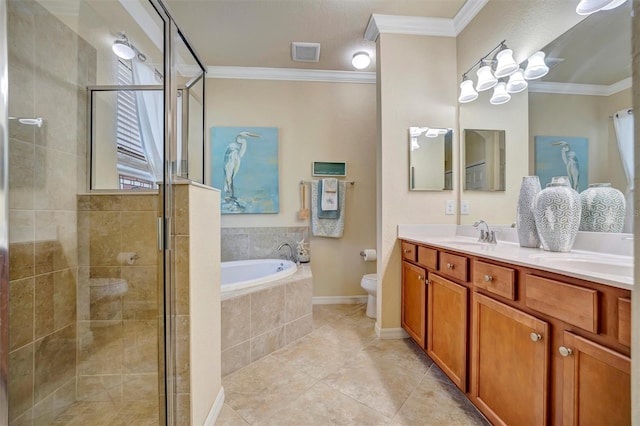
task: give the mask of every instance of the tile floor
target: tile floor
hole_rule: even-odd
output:
[[[410,340],[380,340],[375,337],[374,320],[365,317],[365,305],[315,305],[313,312],[314,329],[311,334],[223,378],[226,401],[216,425],[330,425],[489,425],[486,420],[431,360]]]

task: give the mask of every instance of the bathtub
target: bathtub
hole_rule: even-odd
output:
[[[237,294],[238,290],[243,290],[255,287],[262,287],[294,274],[297,270],[296,264],[290,261],[279,259],[260,259],[256,260],[229,261],[221,263],[221,293],[224,294],[232,293]]]

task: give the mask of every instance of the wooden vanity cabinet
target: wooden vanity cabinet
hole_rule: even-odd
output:
[[[549,323],[479,293],[474,293],[473,296],[471,393],[477,406],[494,425],[543,425],[547,423],[548,414],[549,370]]]
[[[451,379],[464,393],[467,388],[467,351],[468,333],[468,289],[460,285],[433,273],[429,273],[427,313],[427,353],[432,359]]]
[[[402,296],[401,323],[402,327],[414,340],[420,347],[425,348],[426,328],[426,314],[427,292],[426,287],[427,283],[426,278],[427,273],[425,269],[403,260],[402,277]]]
[[[559,349],[560,353],[564,358],[563,365],[563,377],[562,398],[563,402],[562,421],[564,426],[583,425],[631,425],[631,397],[630,358],[575,334],[564,331],[563,344]]]

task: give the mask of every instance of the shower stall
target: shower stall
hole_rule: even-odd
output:
[[[162,0],[83,0],[67,2],[44,0],[9,0],[0,2],[0,325],[0,424],[19,425],[82,424],[178,424],[184,422],[180,394],[184,394],[177,331],[176,259],[184,255],[174,244],[172,221],[176,211],[174,181],[185,178],[202,183],[203,171],[205,69]]]

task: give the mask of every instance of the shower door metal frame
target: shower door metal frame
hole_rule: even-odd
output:
[[[9,343],[8,334],[9,330],[8,311],[9,285],[8,230],[8,162],[9,158],[8,153],[8,61],[7,34],[7,1],[0,1],[0,424],[8,424],[9,417],[8,408],[8,361]]]

